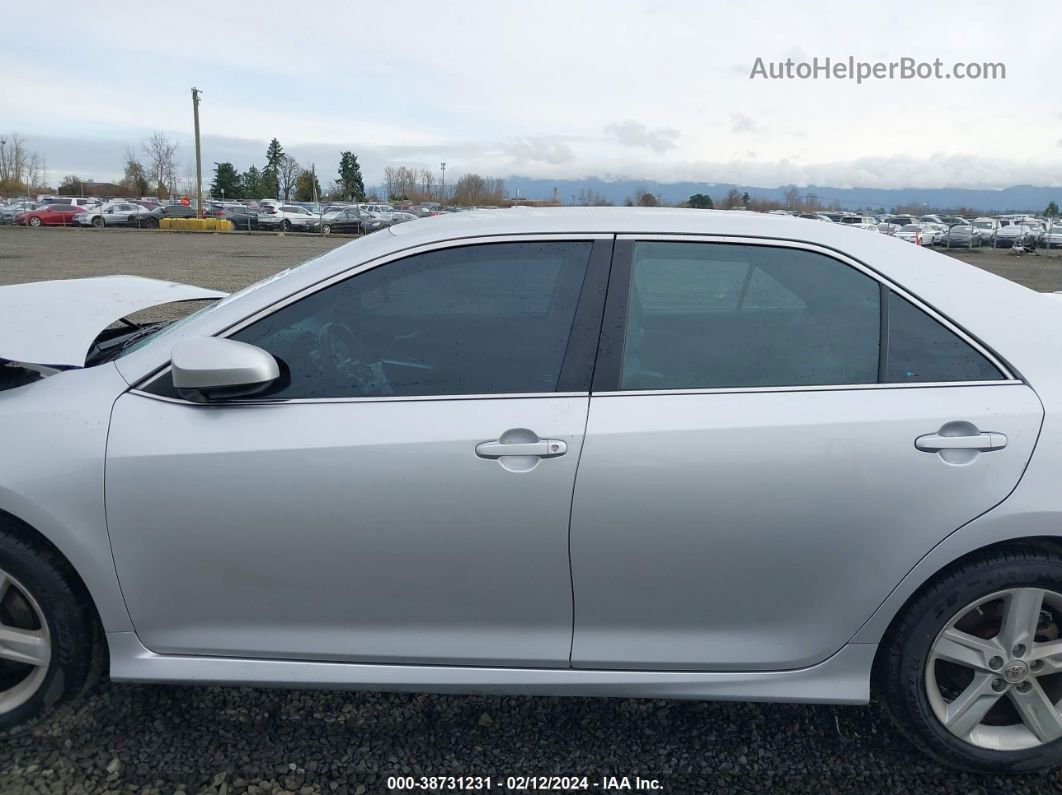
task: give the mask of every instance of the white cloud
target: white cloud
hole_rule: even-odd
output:
[[[746,133],[757,132],[759,129],[758,125],[749,117],[740,113],[731,113],[731,131],[735,133]]]
[[[623,122],[609,124],[605,129],[605,133],[611,136],[622,145],[632,147],[643,147],[658,152],[663,152],[676,148],[679,131],[671,128],[663,128],[651,129],[638,121],[628,120]]]
[[[519,161],[536,161],[556,165],[571,163],[575,158],[575,154],[571,145],[564,141],[543,136],[530,136],[513,141],[507,148],[509,152]]]

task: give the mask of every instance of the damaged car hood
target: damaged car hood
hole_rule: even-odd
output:
[[[104,329],[130,314],[163,304],[226,297],[224,292],[150,278],[125,275],[27,283],[0,287],[0,359],[13,362],[42,365],[58,368],[84,366],[91,344]]]

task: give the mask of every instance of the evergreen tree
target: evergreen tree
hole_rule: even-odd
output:
[[[280,169],[284,154],[283,149],[277,138],[273,138],[268,146],[266,156],[266,165],[262,171],[261,182],[261,191],[264,195],[259,198],[278,198],[280,191]]]
[[[714,203],[709,195],[699,193],[697,194],[691,195],[687,201],[687,205],[692,208],[705,209],[714,209]]]
[[[1049,218],[1054,218],[1058,217],[1060,213],[1059,208],[1056,202],[1053,199],[1047,206],[1044,211],[1043,215]]]
[[[215,172],[210,188],[210,194],[212,198],[238,199],[243,197],[242,184],[238,173],[230,162],[215,162]]]
[[[318,200],[321,195],[320,185],[316,177],[312,171],[305,170],[300,173],[296,182],[294,194],[294,200],[307,202]]]
[[[365,189],[359,163],[356,155],[349,151],[343,151],[341,155],[338,183],[342,189],[344,199],[360,202],[365,200]]]
[[[241,179],[242,193],[243,197],[248,199],[269,198],[263,194],[263,176],[256,166],[252,165],[242,174]]]

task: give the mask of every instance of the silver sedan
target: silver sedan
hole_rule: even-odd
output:
[[[0,726],[11,726],[82,690],[105,659],[111,679],[405,690],[858,703],[880,695],[905,735],[944,763],[977,770],[1014,771],[1058,764],[1062,754],[1062,302],[886,235],[750,212],[619,209],[493,210],[432,218],[369,235],[235,294],[129,276],[0,287],[0,634]],[[156,304],[204,299],[214,303],[172,324],[113,323]]]

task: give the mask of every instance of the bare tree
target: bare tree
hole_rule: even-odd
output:
[[[741,193],[735,189],[730,189],[725,196],[721,205],[723,209],[735,209],[743,206]]]
[[[420,186],[421,200],[430,200],[434,198],[436,194],[437,184],[436,177],[433,171],[429,169],[421,169],[419,173],[419,182]]]
[[[28,160],[30,156],[26,148],[24,139],[16,133],[12,133],[8,136],[0,137],[0,182],[23,183]]]
[[[471,205],[494,204],[502,201],[505,197],[505,183],[501,178],[493,177],[485,178],[477,174],[466,174],[457,180],[453,187],[453,199],[454,203],[467,206]]]
[[[611,203],[600,193],[589,188],[583,188],[578,193],[576,203],[581,206],[609,206]]]
[[[280,162],[278,170],[278,179],[280,190],[285,202],[289,201],[291,193],[294,191],[299,177],[303,170],[296,159],[290,155],[285,154]]]
[[[170,139],[165,133],[156,130],[149,139],[140,145],[148,159],[147,171],[150,181],[155,185],[158,196],[162,197],[168,194],[168,186],[173,180],[176,170],[176,152],[178,148],[178,144]]]

